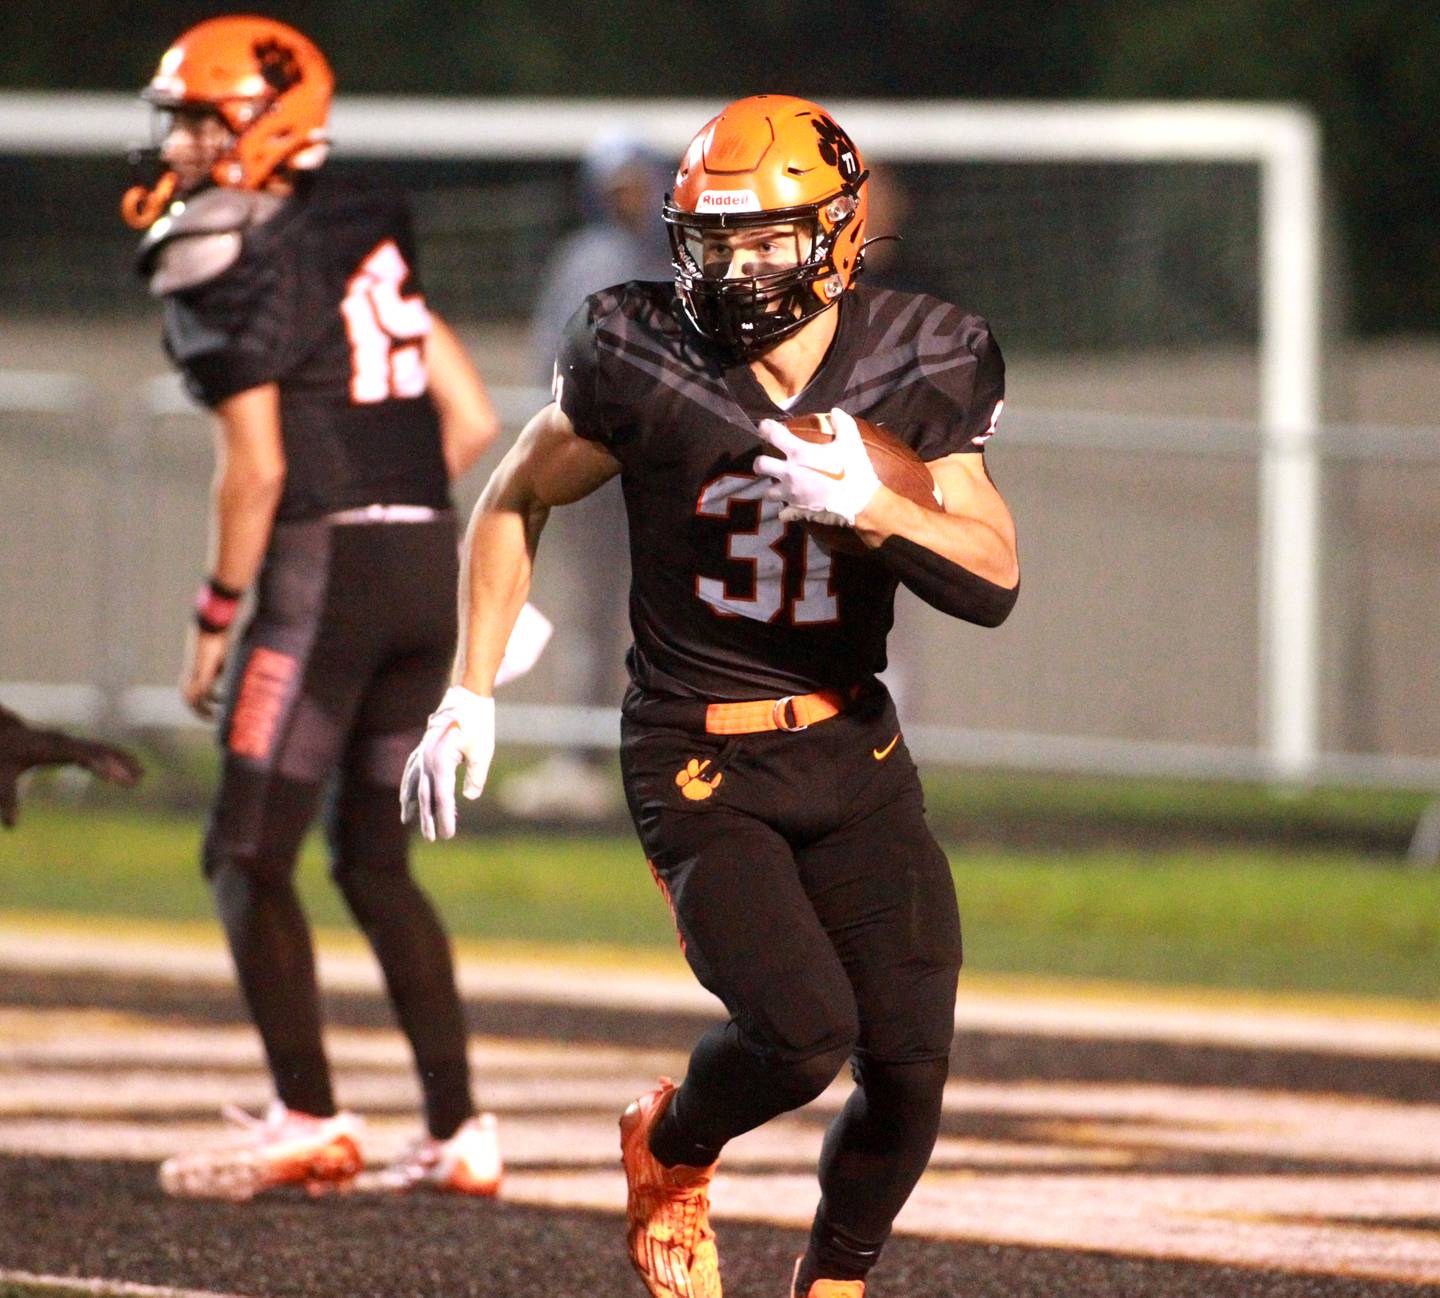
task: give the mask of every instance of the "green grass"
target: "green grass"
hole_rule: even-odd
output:
[[[923,772],[928,810],[938,818],[978,821],[995,818],[1021,820],[1032,815],[1046,819],[1186,827],[1214,826],[1232,833],[1247,830],[1267,835],[1289,830],[1368,831],[1407,840],[1434,793],[1390,789],[1287,789],[1253,784],[1187,780],[1136,780],[1098,777],[1004,773],[926,768]]]
[[[951,851],[966,933],[968,967],[977,972],[1122,980],[1140,983],[1431,999],[1440,996],[1440,873],[1414,873],[1372,858],[1287,852],[1192,850],[1152,853],[1086,850],[1082,852]],[[517,834],[416,846],[417,871],[456,937],[481,941],[619,945],[658,949],[674,944],[669,919],[633,838],[557,837]],[[197,817],[90,809],[82,814],[32,802],[17,833],[0,836],[0,910],[190,921],[209,919],[209,899],[195,864],[200,827]],[[322,850],[312,839],[301,860],[300,883],[307,910],[320,927],[349,927],[348,916],[326,877]]]
[[[1137,831],[1195,839],[1210,835],[1232,841],[1250,834],[1256,841],[1306,847],[1334,838],[1394,853],[1401,852],[1434,792],[1384,789],[1275,789],[1265,785],[1193,780],[1130,779],[972,770],[926,764],[923,774],[929,812],[935,826],[967,841],[1073,841],[1095,841],[1096,831],[1123,839]],[[141,750],[148,768],[146,779],[136,789],[118,790],[54,773],[33,776],[27,804],[78,798],[88,807],[122,811],[137,808],[201,813],[213,795],[218,756],[210,736],[155,736]],[[496,786],[542,757],[542,751],[507,743],[497,755],[490,782]],[[484,813],[492,819],[499,813],[488,801]]]
[[[492,940],[658,945],[673,942],[668,915],[649,875],[642,852],[633,840],[518,836],[498,838],[465,838],[446,844],[415,843],[415,869],[455,936]],[[0,910],[32,910],[183,921],[210,918],[210,899],[197,865],[202,822],[191,816],[88,811],[84,816],[33,804],[25,808],[19,832],[0,838]],[[303,901],[312,922],[323,927],[349,927],[351,920],[337,892],[327,879],[324,846],[314,834],[305,843],[297,876]]]
[[[954,859],[971,967],[1168,984],[1428,998],[1440,997],[1440,876],[1413,874],[1342,856],[1189,851],[1161,854],[1089,852],[1066,858],[1020,854]]]

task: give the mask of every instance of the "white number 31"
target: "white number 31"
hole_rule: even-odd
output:
[[[351,351],[350,399],[357,404],[374,404],[390,398],[413,398],[424,394],[428,383],[422,346],[432,322],[422,295],[401,296],[401,287],[411,272],[394,240],[384,240],[367,257],[350,280],[341,307]]]

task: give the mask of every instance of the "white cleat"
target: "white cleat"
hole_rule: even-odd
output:
[[[426,1135],[415,1141],[394,1162],[375,1172],[362,1175],[356,1185],[357,1189],[375,1192],[403,1193],[425,1189],[446,1193],[493,1197],[499,1193],[503,1172],[496,1119],[490,1112],[469,1118],[447,1141]]]
[[[363,1125],[356,1116],[344,1111],[326,1119],[287,1109],[277,1098],[259,1118],[231,1105],[221,1111],[228,1122],[240,1129],[230,1142],[176,1155],[164,1161],[159,1170],[160,1185],[167,1194],[178,1197],[246,1201],[264,1190],[283,1185],[301,1185],[314,1195],[347,1187],[364,1164],[361,1149]]]

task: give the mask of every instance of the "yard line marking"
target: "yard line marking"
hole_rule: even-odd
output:
[[[20,1271],[0,1269],[0,1282],[51,1287],[59,1293],[73,1293],[118,1298],[245,1298],[245,1296],[218,1292],[175,1288],[101,1279],[43,1275]]]

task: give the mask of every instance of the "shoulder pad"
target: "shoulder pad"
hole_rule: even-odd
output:
[[[193,288],[213,280],[234,264],[240,254],[244,232],[269,220],[286,200],[280,195],[214,187],[176,204],[149,229],[139,251],[140,272],[149,277],[150,291],[154,297]]]

